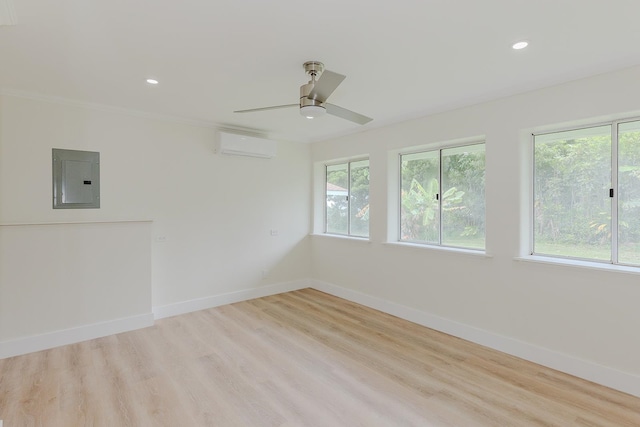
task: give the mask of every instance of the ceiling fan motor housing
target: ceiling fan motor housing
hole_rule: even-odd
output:
[[[313,80],[308,83],[300,87],[300,107],[309,106],[323,106],[323,103],[318,100],[314,99],[308,97],[310,93],[313,89],[315,85],[315,83]]]

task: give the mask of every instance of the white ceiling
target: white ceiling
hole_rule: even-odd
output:
[[[6,93],[24,93],[48,97],[56,97],[203,122],[213,125],[251,130],[275,139],[308,142],[361,131],[399,121],[625,67],[640,64],[640,0],[402,0],[373,2],[365,0],[180,0],[13,0],[18,25],[0,27],[0,88]],[[308,120],[300,116],[296,108],[234,115],[234,110],[298,102],[299,86],[308,81],[301,64],[308,60],[322,61],[328,69],[348,76],[328,101],[375,119],[365,127],[331,116]],[[523,51],[512,51],[511,44],[525,38],[531,45]],[[156,77],[161,83],[154,87],[144,83],[147,77]]]

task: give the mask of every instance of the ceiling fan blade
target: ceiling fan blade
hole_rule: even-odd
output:
[[[309,99],[317,100],[324,103],[346,77],[346,76],[327,70],[325,70],[315,84],[308,96]]]
[[[274,106],[258,108],[241,110],[234,111],[234,113],[242,113],[253,112],[269,110],[286,108],[295,107],[299,107],[299,104],[288,104],[284,105]]]
[[[327,113],[359,124],[363,125],[373,120],[373,119],[368,117],[344,108],[337,106],[333,104],[326,103],[324,104]]]

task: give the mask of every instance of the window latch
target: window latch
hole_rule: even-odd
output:
[[[612,198],[614,197],[614,190],[612,187],[609,191],[609,197]]]
[[[439,200],[439,195],[437,192],[435,196],[436,200]]]

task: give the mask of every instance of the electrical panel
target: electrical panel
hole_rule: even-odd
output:
[[[52,153],[53,187],[53,209],[73,209],[100,208],[100,165],[98,152],[58,149],[53,148]]]

